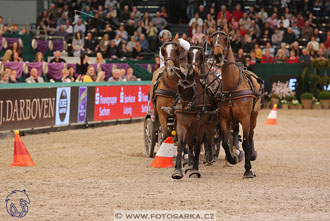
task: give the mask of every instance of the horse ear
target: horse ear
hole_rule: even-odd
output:
[[[223,31],[226,33],[230,32],[229,31],[227,24],[223,27]]]
[[[177,33],[174,38],[173,40],[176,41],[178,41],[179,37],[179,34]]]

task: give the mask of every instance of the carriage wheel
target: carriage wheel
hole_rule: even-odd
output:
[[[146,151],[147,156],[151,158],[155,157],[154,156],[154,149],[156,142],[156,135],[155,131],[156,129],[150,118],[147,118],[144,123],[144,140]]]

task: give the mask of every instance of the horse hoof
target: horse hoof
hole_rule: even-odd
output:
[[[245,171],[244,176],[243,174],[243,178],[253,178],[257,176],[251,171]]]
[[[244,157],[244,155],[243,151],[239,150],[240,153],[239,153],[237,157],[238,157],[238,162],[239,162],[243,161]]]
[[[207,160],[203,162],[205,166],[211,166],[215,161],[216,160],[209,161]]]
[[[183,175],[182,170],[175,170],[173,174],[172,175],[172,179],[182,179],[183,177]]]
[[[232,155],[232,159],[231,157],[229,158],[226,156],[225,160],[229,162],[229,163],[233,165],[237,164],[238,160],[238,157],[236,155]]]
[[[199,170],[194,170],[190,173],[189,178],[200,178],[201,176],[201,174],[197,171]]]
[[[250,158],[251,161],[255,161],[257,157],[257,151],[254,151]]]
[[[192,166],[188,166],[185,170],[185,174],[186,174],[190,171],[192,171]]]

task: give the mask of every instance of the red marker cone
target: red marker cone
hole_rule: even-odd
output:
[[[19,135],[19,131],[15,129],[14,151],[13,164],[12,162],[11,166],[33,166],[35,165],[29,153]]]
[[[173,137],[169,137],[165,139],[165,140],[162,144],[155,157],[154,160],[151,165],[152,168],[165,168],[174,167],[173,161],[174,153],[174,148]]]
[[[274,104],[273,108],[268,116],[266,121],[265,122],[266,125],[277,125],[277,106],[278,105]]]

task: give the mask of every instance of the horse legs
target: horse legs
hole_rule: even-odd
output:
[[[191,178],[200,178],[201,176],[198,170],[199,170],[199,158],[201,147],[201,143],[202,142],[198,141],[194,143],[194,153],[193,164],[193,168],[189,176]]]
[[[233,132],[233,145],[232,149],[234,152],[238,157],[238,161],[241,162],[243,159],[244,158],[243,153],[239,148],[239,122],[235,122],[232,126]]]
[[[257,152],[255,151],[254,144],[254,138],[253,140],[254,134],[254,130],[256,126],[257,121],[257,117],[258,113],[254,113],[251,118],[250,123],[250,127],[249,142],[251,150],[251,155],[250,160],[252,161],[256,160],[257,156]]]
[[[245,172],[243,176],[243,178],[251,178],[255,177],[255,176],[251,170],[251,153],[250,138],[250,119],[249,117],[245,117],[241,122],[243,129],[243,149],[245,153]]]
[[[162,143],[169,135],[170,137],[170,135],[167,129],[167,116],[168,118],[167,114],[159,114],[158,117],[159,117],[159,121],[161,125],[162,135],[161,139],[160,139]]]
[[[231,164],[237,164],[238,160],[237,156],[233,154],[232,155],[232,151],[230,151],[229,142],[229,122],[225,119],[221,119],[221,123],[222,139],[222,145],[225,151],[226,155],[226,160]]]
[[[186,143],[181,140],[179,140],[177,151],[177,154],[175,168],[173,175],[172,173],[172,178],[175,179],[179,179],[183,178],[182,167],[182,154],[184,149],[186,145]]]

